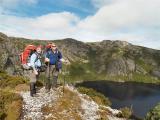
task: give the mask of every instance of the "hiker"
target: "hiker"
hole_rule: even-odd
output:
[[[57,87],[57,83],[58,75],[62,67],[62,56],[61,52],[57,49],[57,47],[54,43],[50,43],[48,46],[47,50],[45,54],[45,62],[47,66],[46,73],[46,81],[45,88],[48,93],[52,87],[52,89],[58,88]]]
[[[38,80],[40,72],[39,69],[42,65],[40,58],[41,60],[41,53],[42,49],[41,46],[39,46],[36,48],[36,52],[33,53],[30,58],[30,65],[32,68],[30,71],[30,94],[32,97],[36,95],[36,81]]]

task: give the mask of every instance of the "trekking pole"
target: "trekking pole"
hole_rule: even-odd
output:
[[[64,74],[63,86],[63,93],[64,95],[64,91],[65,83],[65,76]]]
[[[46,75],[48,77],[45,77],[45,82],[44,80],[45,85],[45,89],[49,89],[50,84],[49,86],[50,73],[49,62],[47,62],[47,66]]]
[[[63,74],[63,95],[64,93],[65,81],[65,70],[66,72],[65,68],[66,69],[65,67]]]
[[[49,90],[51,85],[49,84],[51,84],[50,81],[50,68],[49,63],[48,61],[48,67],[47,65],[48,69],[49,74],[48,72],[48,78],[47,79],[49,80],[47,82],[49,83],[47,83],[49,88],[48,88]]]
[[[63,93],[64,93],[66,81],[67,69],[67,64],[65,68],[64,67],[63,79]]]

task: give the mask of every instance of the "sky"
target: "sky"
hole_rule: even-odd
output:
[[[53,40],[56,39],[71,38],[76,39],[80,41],[87,42],[96,42],[104,40],[120,40],[130,42],[130,43],[156,49],[160,49],[160,0],[0,0],[0,31],[10,36],[21,37],[33,39]]]

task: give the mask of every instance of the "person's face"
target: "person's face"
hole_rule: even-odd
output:
[[[41,53],[42,49],[40,48],[38,48],[36,49],[37,53]]]
[[[55,48],[57,48],[55,44],[52,44],[51,48],[53,51],[57,49]]]

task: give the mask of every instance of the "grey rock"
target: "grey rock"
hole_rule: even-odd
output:
[[[154,70],[150,73],[154,76],[160,78],[160,70]]]
[[[126,75],[128,71],[127,72],[127,68],[125,60],[123,58],[119,58],[119,59],[114,60],[109,63],[107,69],[107,74],[112,75],[110,76],[115,75]]]

